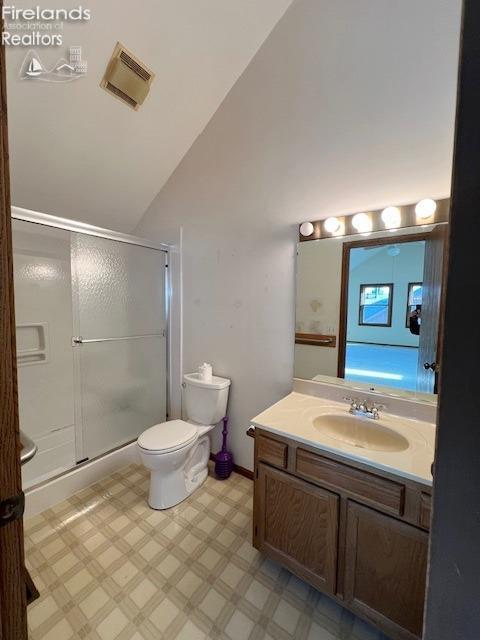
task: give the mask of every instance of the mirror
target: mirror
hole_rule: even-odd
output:
[[[438,385],[439,339],[441,320],[443,267],[446,254],[447,224],[442,223],[299,242],[297,256],[297,283],[295,357],[294,377],[340,384],[360,390],[368,390],[424,400],[434,400]]]

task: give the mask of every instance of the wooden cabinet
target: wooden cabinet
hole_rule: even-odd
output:
[[[338,543],[339,497],[332,493],[299,480],[260,463],[258,470],[257,495],[260,516],[257,523],[258,546],[260,550],[266,552],[315,586],[331,594],[335,593]]]
[[[372,623],[394,640],[416,640],[421,639],[426,573],[429,527],[431,492],[428,487],[376,469],[323,452],[289,439],[257,429],[255,440],[254,546],[320,590],[329,594],[346,607]]]
[[[407,639],[420,638],[422,634],[423,615],[428,545],[428,533],[354,502],[349,502],[347,510],[347,525],[345,567],[344,598],[350,608],[399,637]]]

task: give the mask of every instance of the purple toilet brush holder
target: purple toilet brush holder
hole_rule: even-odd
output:
[[[215,474],[220,479],[227,479],[231,474],[233,470],[233,454],[227,450],[228,420],[226,416],[223,419],[223,427],[222,434],[223,438],[221,451],[218,452],[215,456]]]

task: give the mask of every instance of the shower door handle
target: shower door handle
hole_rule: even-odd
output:
[[[37,453],[38,449],[37,445],[24,433],[20,430],[20,440],[22,448],[20,453],[21,465],[25,464],[31,460],[35,455]]]
[[[116,337],[94,338],[89,339],[85,339],[81,336],[76,336],[72,338],[72,346],[75,346],[88,343],[95,343],[112,342],[134,340],[139,340],[143,339],[148,338],[166,337],[166,330],[162,330],[162,332],[153,334],[137,335]]]

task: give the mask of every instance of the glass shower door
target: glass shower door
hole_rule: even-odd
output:
[[[82,428],[77,445],[78,457],[92,458],[134,439],[145,429],[166,419],[166,388],[167,382],[165,270],[165,252],[136,245],[78,233],[72,233],[72,268],[74,280],[74,310],[76,371],[80,391],[78,395],[77,410]]]
[[[22,468],[23,484],[25,488],[72,468],[75,464],[75,444],[76,440],[74,362],[71,344],[72,320],[71,252],[70,232],[21,220],[12,221],[13,241],[15,301],[20,428],[39,447],[34,459]]]

